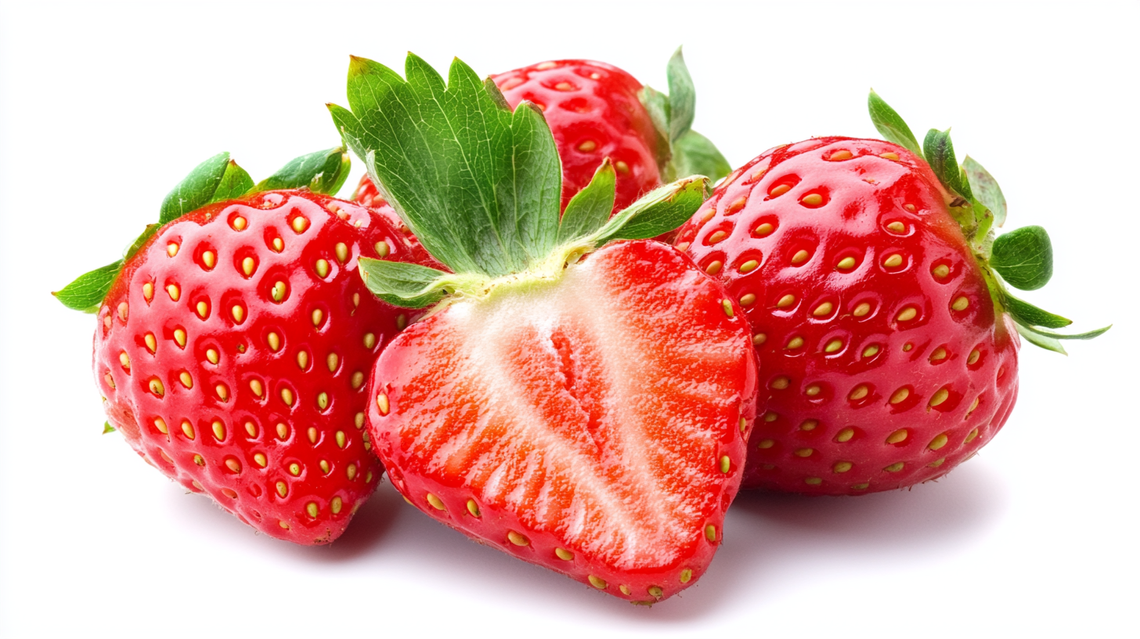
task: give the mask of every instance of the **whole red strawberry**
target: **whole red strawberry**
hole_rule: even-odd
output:
[[[333,118],[356,154],[374,159],[369,168],[414,233],[450,273],[415,264],[361,260],[369,290],[391,303],[434,310],[391,342],[377,361],[370,383],[369,429],[394,486],[415,506],[438,520],[515,557],[556,570],[606,593],[632,601],[653,604],[697,582],[723,538],[723,517],[738,489],[746,435],[755,413],[755,366],[746,323],[719,283],[698,270],[678,249],[648,240],[686,220],[704,199],[706,179],[688,179],[656,190],[611,218],[616,178],[613,165],[606,161],[560,215],[560,172],[554,140],[536,107],[524,103],[512,112],[492,95],[464,63],[454,62],[447,83],[420,59],[409,55],[406,81],[386,66],[354,58],[348,81],[352,111],[333,106]],[[485,159],[480,140],[509,140],[497,155]],[[469,122],[470,143],[446,134],[457,121]],[[380,155],[377,148],[415,148],[419,153]]]
[[[378,483],[382,469],[372,453],[364,425],[366,377],[380,348],[405,325],[407,312],[379,301],[366,291],[356,269],[360,256],[397,260],[409,252],[399,232],[383,218],[364,207],[305,190],[259,190],[224,153],[204,163],[167,198],[161,227],[149,228],[124,261],[88,275],[57,294],[67,305],[97,312],[93,367],[108,419],[142,458],[189,490],[207,494],[242,521],[271,536],[303,544],[327,543],[341,535],[353,514]],[[262,186],[311,184],[307,173],[285,172]],[[323,186],[332,192],[344,181],[341,175]],[[323,153],[339,164],[343,149]]]
[[[730,171],[727,162],[707,139],[691,130],[695,92],[679,49],[668,65],[670,97],[644,86],[626,71],[606,63],[586,60],[546,61],[491,77],[512,109],[525,101],[535,104],[542,111],[555,139],[562,164],[562,208],[590,182],[604,158],[610,158],[616,171],[617,183],[613,212],[623,210],[641,196],[667,181],[693,174],[707,175],[714,183]],[[383,200],[369,176],[363,176],[353,199],[370,206]]]
[[[984,446],[1006,422],[1017,396],[1018,330],[1032,341],[1059,350],[1062,336],[1042,330],[1070,323],[1011,296],[997,275],[1018,288],[1039,288],[1052,274],[1048,237],[1040,227],[1028,227],[994,239],[990,228],[1005,217],[1005,202],[996,184],[980,165],[968,158],[960,170],[947,133],[930,131],[924,159],[911,132],[893,110],[872,93],[872,114],[881,132],[900,143],[835,137],[814,139],[769,150],[733,173],[678,234],[677,243],[707,272],[718,276],[749,318],[768,405],[752,430],[744,485],[797,493],[860,494],[908,486],[941,476]]]

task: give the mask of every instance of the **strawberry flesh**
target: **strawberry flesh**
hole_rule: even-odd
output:
[[[721,540],[724,514],[736,492],[744,459],[744,441],[755,410],[755,363],[739,307],[726,306],[723,289],[674,249],[655,242],[631,241],[611,244],[566,269],[558,279],[519,280],[501,286],[482,300],[457,300],[399,335],[381,355],[372,374],[369,422],[374,442],[395,486],[414,505],[447,524],[518,557],[549,568],[628,600],[653,602],[669,596],[700,578]]]

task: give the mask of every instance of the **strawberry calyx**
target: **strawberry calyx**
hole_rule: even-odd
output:
[[[158,223],[149,224],[124,252],[123,258],[83,274],[60,290],[51,293],[66,307],[87,313],[96,313],[126,261],[136,254],[163,226],[207,205],[271,190],[306,189],[315,193],[334,195],[341,187],[349,175],[350,159],[344,146],[306,154],[294,159],[260,183],[255,184],[247,172],[231,159],[227,152],[220,153],[199,164],[165,197],[160,208]]]
[[[1051,242],[1045,229],[1039,226],[1027,226],[997,236],[994,228],[1003,226],[1006,218],[1006,201],[996,180],[980,163],[967,155],[960,165],[956,158],[949,130],[930,129],[920,145],[910,128],[897,112],[872,90],[868,98],[868,107],[873,124],[885,140],[904,148],[927,163],[946,192],[946,203],[951,215],[959,225],[985,280],[996,310],[1010,315],[1019,334],[1032,344],[1062,354],[1066,353],[1061,341],[1091,339],[1107,331],[1112,325],[1077,334],[1063,334],[1048,330],[1068,327],[1073,321],[1042,309],[1012,295],[1009,286],[1021,290],[1037,290],[1048,282],[1054,272]]]
[[[670,182],[687,175],[703,175],[708,177],[712,183],[716,183],[731,172],[731,166],[712,142],[692,129],[695,112],[695,89],[679,46],[667,65],[667,83],[670,92],[666,95],[647,86],[642,88],[639,98],[649,113],[658,134],[658,163],[663,181]]]
[[[500,287],[526,286],[535,280],[558,279],[566,265],[614,240],[652,238],[676,228],[692,215],[708,195],[708,177],[692,176],[658,188],[610,218],[615,196],[615,171],[608,159],[597,169],[590,183],[567,204],[565,215],[560,214],[562,170],[554,139],[540,109],[527,101],[512,110],[492,80],[482,81],[468,65],[457,59],[450,66],[448,81],[415,54],[408,54],[404,78],[384,65],[361,58],[352,58],[348,80],[349,109],[329,104],[330,112],[348,147],[364,161],[377,188],[429,253],[452,272],[413,264],[361,259],[361,272],[370,291],[385,301],[397,306],[424,308],[448,299],[485,297]]]

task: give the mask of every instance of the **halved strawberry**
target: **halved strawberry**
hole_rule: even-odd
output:
[[[334,106],[333,116],[356,154],[376,160],[369,168],[411,230],[451,274],[417,265],[364,260],[361,268],[370,289],[384,300],[412,307],[436,305],[431,314],[386,348],[371,375],[369,429],[393,483],[412,504],[445,523],[517,557],[554,569],[615,596],[638,602],[658,602],[695,582],[704,572],[722,538],[723,517],[737,490],[748,428],[755,413],[755,363],[740,308],[727,299],[722,287],[673,247],[646,240],[676,226],[703,201],[706,180],[693,178],[658,190],[611,218],[617,176],[607,161],[559,217],[560,169],[553,139],[536,107],[526,102],[512,113],[461,61],[452,66],[449,85],[417,57],[408,56],[406,81],[384,66],[355,58],[348,77],[352,112]],[[408,148],[413,141],[427,151],[417,156],[380,155],[376,148]],[[481,140],[508,140],[487,158]],[[464,129],[462,140],[444,133]]]

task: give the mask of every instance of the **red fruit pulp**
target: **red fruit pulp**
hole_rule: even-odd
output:
[[[413,504],[445,523],[520,558],[558,571],[625,599],[652,602],[672,595],[701,576],[721,539],[724,514],[737,491],[747,431],[755,412],[755,363],[738,307],[728,316],[723,289],[676,250],[657,242],[614,242],[567,269],[559,278],[504,285],[480,301],[459,300],[398,335],[377,361],[372,377],[369,419],[373,440],[396,488]]]
[[[759,379],[768,402],[751,435],[744,486],[813,494],[858,494],[908,486],[941,476],[986,444],[1004,424],[1017,397],[1017,339],[1012,327],[995,310],[980,267],[947,206],[951,200],[925,162],[896,145],[876,140],[821,138],[770,150],[731,174],[680,232],[677,241],[706,272],[714,273],[746,310],[760,364]]]

